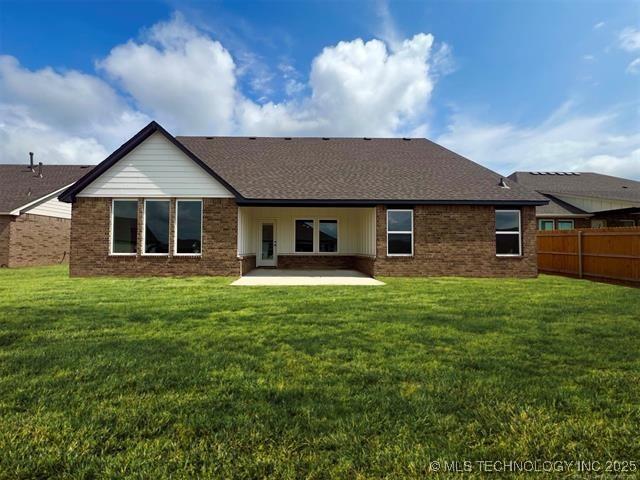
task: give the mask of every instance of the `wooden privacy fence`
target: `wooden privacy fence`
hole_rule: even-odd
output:
[[[630,282],[640,282],[640,227],[622,227],[616,228],[589,229],[562,231],[541,231],[537,233],[537,246],[538,268],[539,272],[574,275],[580,277],[595,277]]]

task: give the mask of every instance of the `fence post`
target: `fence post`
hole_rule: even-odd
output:
[[[583,233],[580,229],[577,233],[578,251],[578,264],[579,278],[583,278],[582,251],[582,233]]]

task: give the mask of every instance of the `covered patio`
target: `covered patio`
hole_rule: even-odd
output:
[[[314,272],[330,270],[334,272],[342,270],[358,271],[371,277],[373,260],[376,253],[376,207],[315,207],[241,206],[238,210],[238,257],[242,264],[241,273],[243,277],[257,268],[267,268],[283,270],[305,270]],[[309,275],[291,274],[298,277]],[[312,274],[315,279],[319,274]]]
[[[356,270],[347,270],[349,269],[335,270],[326,269],[320,270],[276,269],[269,268],[256,268],[246,274],[231,284],[237,286],[316,286],[320,285],[347,286],[371,286],[384,285],[384,283]]]

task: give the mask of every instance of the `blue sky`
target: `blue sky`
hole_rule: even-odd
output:
[[[19,162],[32,149],[43,161],[96,163],[153,118],[176,134],[385,136],[425,136],[506,175],[517,169],[597,171],[640,179],[640,2],[517,1],[357,2],[28,2],[0,2],[0,163]]]

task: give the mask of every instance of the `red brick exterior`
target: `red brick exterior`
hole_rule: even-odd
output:
[[[377,206],[377,257],[342,256],[332,255],[278,255],[278,268],[354,268],[374,276],[461,276],[484,277],[535,277],[537,273],[536,242],[536,221],[534,207],[521,208],[523,255],[520,257],[497,257],[495,253],[495,207],[462,205],[424,205],[414,207],[414,255],[410,257],[386,257],[386,206]],[[237,205],[233,199],[203,199],[203,253],[201,257],[160,256],[109,256],[111,198],[78,198],[73,206],[73,221],[71,235],[71,258],[70,271],[72,276],[108,275],[147,276],[170,275],[227,275],[236,276],[255,268],[255,255],[237,258]],[[143,202],[140,198],[138,214],[138,246],[142,245]],[[172,202],[170,244],[173,245],[174,217]]]
[[[374,266],[374,276],[457,276],[480,277],[537,277],[536,236],[536,220],[534,207],[522,207],[521,212],[522,234],[522,257],[497,257],[495,249],[495,206],[455,205],[420,205],[414,207],[414,255],[410,257],[388,257],[386,238],[386,206],[377,206],[377,256]]]
[[[70,275],[75,276],[110,275],[133,276],[179,276],[202,275],[236,276],[240,275],[240,264],[237,258],[237,205],[233,199],[219,199],[207,198],[203,199],[203,222],[202,255],[193,257],[175,256],[171,253],[166,256],[142,256],[143,199],[139,199],[138,210],[138,254],[134,256],[109,256],[111,198],[77,198],[73,204],[72,215]],[[175,201],[172,201],[170,219],[170,245],[173,246],[175,211]]]
[[[10,232],[11,216],[6,215],[2,215],[0,218],[0,267],[8,267],[9,261],[9,250]]]
[[[14,267],[37,266],[64,263],[68,262],[70,249],[70,220],[61,218],[30,214],[26,213],[18,216],[0,216],[0,266]]]
[[[290,269],[351,269],[355,268],[355,256],[339,255],[278,255],[277,264],[277,268]]]

